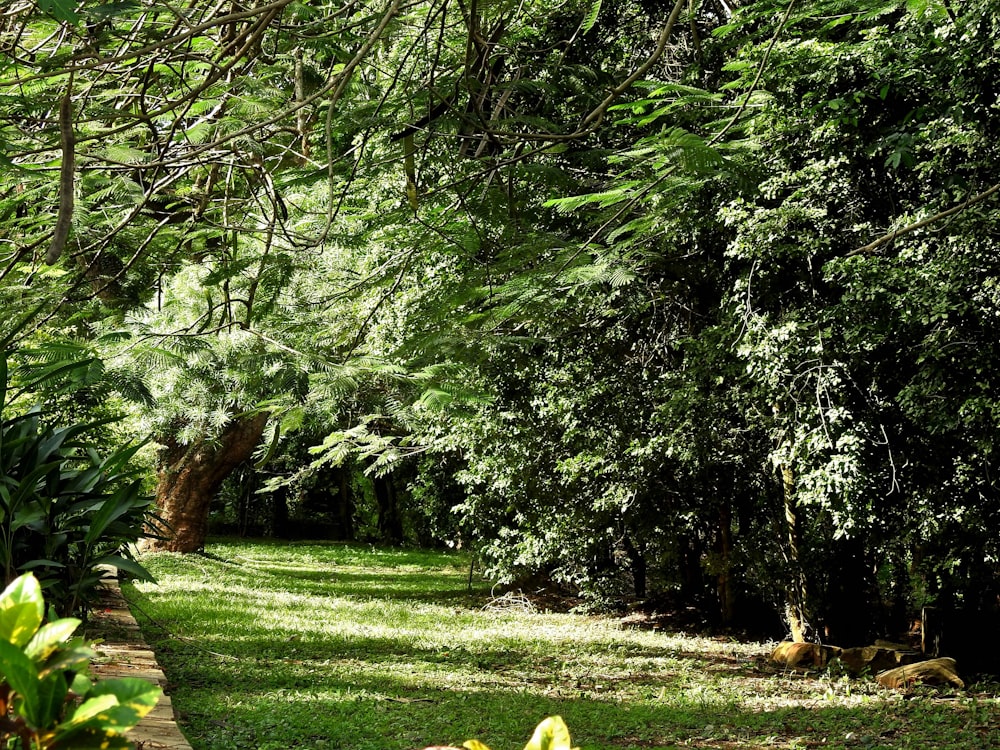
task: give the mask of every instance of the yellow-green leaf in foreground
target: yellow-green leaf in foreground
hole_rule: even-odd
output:
[[[572,748],[569,730],[561,716],[551,716],[542,721],[535,730],[534,734],[525,747],[525,750],[577,750]]]

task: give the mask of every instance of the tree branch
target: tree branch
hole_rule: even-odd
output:
[[[59,185],[59,206],[55,230],[44,261],[51,266],[58,261],[66,244],[72,223],[74,209],[75,177],[75,139],[73,128],[72,95],[73,77],[71,72],[65,93],[60,104],[59,123],[62,157]]]
[[[971,206],[985,200],[1000,191],[1000,182],[985,191],[969,198],[959,205],[933,215],[927,218],[894,230],[884,235],[871,243],[855,249],[848,253],[848,257],[874,251],[883,246],[891,243],[898,237],[912,232],[931,224],[959,213]]]

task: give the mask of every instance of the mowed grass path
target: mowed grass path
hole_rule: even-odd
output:
[[[146,637],[159,655],[182,726],[196,750],[286,750],[290,748],[408,750],[478,738],[497,750],[520,750],[542,717],[563,715],[580,750],[603,748],[977,748],[1000,747],[1000,717],[996,700],[981,688],[961,693],[929,690],[906,696],[879,689],[874,683],[827,674],[785,675],[765,665],[769,645],[620,628],[616,619],[538,612],[514,599],[493,600],[486,584],[477,580],[468,588],[468,559],[460,555],[333,544],[283,544],[223,540],[209,545],[205,556],[156,554],[142,558],[159,582],[123,587]]]

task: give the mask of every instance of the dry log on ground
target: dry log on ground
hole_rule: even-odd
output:
[[[852,674],[861,674],[866,670],[871,674],[875,674],[901,666],[914,663],[925,658],[917,652],[883,648],[876,645],[853,648],[844,648],[837,657]]]
[[[772,652],[770,658],[772,662],[787,668],[822,668],[835,661],[839,661],[852,674],[861,674],[866,671],[873,674],[916,662],[924,658],[918,652],[897,650],[875,646],[869,646],[853,648],[842,648],[835,646],[796,642],[782,642]]]
[[[810,643],[785,641],[779,644],[772,652],[770,658],[772,662],[788,668],[801,667],[822,667],[827,665],[830,660],[838,656],[842,649],[836,647]]]
[[[964,688],[965,684],[958,675],[956,669],[956,661],[948,657],[941,657],[903,666],[880,673],[876,678],[881,685],[891,688],[906,688],[918,684],[949,684],[959,688]]]

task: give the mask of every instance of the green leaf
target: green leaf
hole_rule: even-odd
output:
[[[109,710],[118,705],[118,699],[114,694],[104,693],[93,697],[89,697],[77,707],[67,719],[57,727],[57,735],[87,725],[100,726],[101,721],[100,717],[102,713]]]
[[[89,676],[81,672],[74,673],[70,688],[72,692],[78,695],[85,695],[89,692],[93,685],[93,684]]]
[[[0,671],[11,689],[22,698],[18,706],[18,712],[27,719],[37,714],[39,695],[39,673],[31,659],[18,647],[7,641],[0,640]]]
[[[139,711],[144,715],[155,706],[162,691],[159,687],[146,680],[138,678],[120,678],[104,680],[96,684],[88,696],[107,695],[114,695],[122,706],[126,706]]]
[[[75,12],[76,3],[71,0],[38,0],[39,6],[43,12],[50,14],[59,21],[75,24],[80,20],[80,16]]]
[[[68,672],[85,670],[91,659],[95,656],[95,652],[84,644],[82,638],[74,638],[67,646],[56,651],[48,657],[44,667],[46,672]],[[89,689],[89,679],[84,676],[88,683],[87,689]],[[82,692],[74,688],[74,692]]]
[[[47,624],[43,626],[38,630],[24,649],[26,655],[35,659],[44,660],[58,646],[68,640],[83,621],[75,618],[63,618]]]
[[[32,706],[25,705],[26,719],[35,729],[43,731],[49,729],[59,721],[61,713],[64,709],[69,688],[69,684],[65,675],[61,672],[47,674],[38,682],[37,698]]]
[[[121,678],[101,681],[95,684],[87,695],[86,699],[66,721],[57,728],[57,736],[73,733],[83,728],[111,735],[123,734],[138,723],[156,704],[162,692],[160,688],[145,680],[137,678]]]
[[[105,565],[111,566],[119,570],[130,574],[139,580],[151,582],[155,582],[154,578],[147,569],[134,560],[118,555],[106,555],[92,562],[95,567]]]
[[[44,618],[44,602],[39,581],[31,574],[24,574],[16,579],[0,595],[0,640],[21,647],[28,643],[39,628]]]
[[[97,511],[91,515],[89,527],[84,537],[85,544],[91,545],[104,536],[109,527],[115,520],[128,513],[134,508],[136,497],[141,497],[141,483],[137,481],[132,484],[118,489],[112,496],[103,502]]]
[[[590,9],[581,24],[581,30],[583,34],[587,33],[595,26],[600,10],[601,10],[602,0],[593,0]]]
[[[563,719],[559,716],[553,716],[545,719],[537,727],[532,738],[525,746],[525,750],[573,750],[571,743],[569,731]]]

